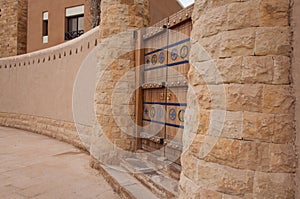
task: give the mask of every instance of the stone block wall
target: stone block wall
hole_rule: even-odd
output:
[[[25,54],[27,50],[27,26],[28,0],[19,0],[18,2],[17,11],[18,15],[17,28],[17,49],[17,53],[18,55],[23,54]]]
[[[27,36],[26,38],[27,30],[27,6],[28,8],[27,0],[6,0],[0,2],[1,15],[0,18],[0,58],[5,57],[17,55],[26,53],[26,42]]]
[[[294,126],[295,100],[291,82],[291,47],[292,33],[289,20],[290,10],[289,0],[250,0],[244,1],[228,0],[224,1],[214,0],[196,0],[193,13],[192,48],[190,57],[191,67],[189,74],[190,90],[195,92],[195,97],[190,94],[189,110],[193,101],[198,101],[199,107],[198,117],[193,119],[199,120],[199,125],[184,130],[186,151],[182,155],[182,170],[180,185],[180,198],[295,198],[294,176],[297,163],[295,149],[295,130]],[[193,118],[193,111],[187,110],[185,118]],[[222,114],[214,118],[215,111]],[[223,129],[219,134],[216,129]],[[201,45],[206,52],[201,51]],[[220,117],[224,114],[224,120]]]
[[[38,116],[21,114],[11,113],[0,113],[0,125],[3,126],[15,128],[24,130],[40,134],[45,135],[70,144],[84,150],[87,150],[86,147],[81,140],[80,136],[79,136],[74,122],[65,121]]]
[[[300,151],[300,66],[300,20],[299,16],[300,10],[300,2],[298,1],[293,1],[292,15],[291,19],[292,19],[291,23],[293,27],[293,50],[292,69],[293,85],[296,98],[296,110],[295,119],[297,136],[296,137],[296,146],[298,158],[298,165],[296,175],[296,194],[295,198],[300,198],[300,188],[299,190],[300,184],[300,157],[299,159]]]
[[[137,149],[136,129],[130,123],[131,118],[134,118],[134,110],[135,101],[133,95],[130,91],[135,84],[135,74],[133,70],[135,66],[135,46],[134,29],[147,26],[150,20],[149,13],[149,0],[101,0],[101,7],[100,40],[102,48],[98,52],[98,59],[97,70],[98,74],[97,79],[98,79],[95,96],[95,106],[97,119],[101,128],[96,131],[92,140],[91,153],[93,160],[109,163],[118,163],[118,158],[114,155],[120,153],[119,149],[127,151],[133,151]],[[129,76],[124,81],[125,74]],[[125,111],[129,106],[129,113]],[[113,109],[117,105],[119,109]]]

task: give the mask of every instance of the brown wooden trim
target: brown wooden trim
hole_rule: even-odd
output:
[[[142,77],[143,71],[143,67],[139,67],[142,66],[145,62],[144,53],[145,53],[143,41],[142,37],[144,33],[143,29],[136,31],[136,52],[135,56],[136,77],[136,85],[142,85],[143,79],[143,75]],[[136,115],[136,123],[138,127],[136,129],[137,140],[137,144],[136,149],[141,149],[142,147],[142,140],[140,137],[139,127],[142,127],[143,123],[142,119],[143,113],[143,92],[141,87],[139,87],[136,91],[136,104],[135,109]]]
[[[180,24],[188,20],[191,20],[192,13],[193,11],[194,5],[192,5],[188,7],[179,11],[179,12],[172,14],[174,15],[169,16],[169,18],[167,26],[169,28],[171,28]]]
[[[147,29],[143,35],[143,38],[144,40],[149,39],[163,32],[164,29],[162,28],[167,28],[169,29],[174,28],[174,27],[191,20],[192,13],[193,11],[194,5],[192,5],[188,7],[179,11],[180,12],[175,13],[172,15],[168,17],[153,25],[152,27],[158,27],[155,29]],[[159,28],[161,29],[158,29]]]

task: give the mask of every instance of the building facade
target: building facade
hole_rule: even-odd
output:
[[[84,29],[84,24],[88,22],[88,17],[84,18],[84,14],[89,12],[88,6],[84,6],[86,1],[82,0],[70,0],[64,1],[56,0],[46,1],[32,0],[28,0],[28,16],[27,45],[27,52],[30,52],[54,46],[75,37],[80,35],[89,30],[88,28]]]
[[[300,116],[299,61],[300,51],[299,46],[300,24],[299,17],[300,5],[299,1],[281,0],[222,1],[216,0],[196,0],[192,12],[179,12],[160,23],[159,27],[169,27],[177,23],[181,25],[186,17],[191,18],[192,26],[190,40],[189,62],[191,66],[187,78],[189,91],[187,97],[183,136],[185,153],[180,154],[181,166],[177,196],[184,199],[197,198],[299,198],[300,174],[299,164],[300,144],[299,120]],[[147,55],[141,51],[134,54],[130,52],[120,57],[120,53],[115,51],[126,49],[107,45],[92,54],[91,49],[104,40],[130,28],[147,26],[149,21],[148,0],[102,0],[100,29],[92,35],[84,34],[81,38],[50,49],[22,56],[0,59],[0,84],[2,96],[0,100],[0,125],[19,128],[51,136],[85,148],[83,141],[88,143],[87,149],[91,155],[91,166],[103,172],[104,176],[111,180],[115,189],[123,196],[130,196],[131,184],[122,183],[126,176],[118,182],[108,168],[106,174],[101,166],[107,159],[112,164],[118,164],[120,148],[135,152],[140,143],[139,138],[123,132],[124,127],[134,131],[121,114],[126,109],[122,107],[117,114],[111,110],[114,102],[134,109],[140,105],[127,93],[133,76],[140,80],[139,74],[132,74],[128,71],[136,66],[136,57]],[[81,64],[88,54],[91,59],[85,63],[92,78],[84,78],[89,80],[95,78],[99,84],[87,94],[88,89],[79,90],[79,99],[90,96],[90,104],[84,104],[84,109],[90,106],[102,128],[96,127],[93,119],[91,123],[74,121],[72,108],[74,83]],[[174,39],[165,64],[159,62],[161,57],[156,51],[152,52],[148,64],[152,63],[154,70],[162,67],[182,64],[189,46],[181,46],[173,51]],[[9,17],[1,7],[1,25],[5,22],[4,28],[18,41],[17,28],[21,22],[16,23],[19,11],[16,6],[23,1],[3,1],[6,10],[14,11]],[[49,10],[40,10],[40,30],[43,24],[50,26],[51,14]],[[68,7],[70,16],[65,13],[64,18],[82,15],[76,11],[81,5]],[[1,52],[6,52],[12,40],[8,38],[1,38]],[[78,138],[77,125],[83,125],[85,139]],[[134,40],[130,33],[130,39],[123,38],[122,48]],[[106,68],[100,65],[110,61],[114,55],[118,57]],[[168,93],[157,93],[157,98],[168,99]],[[100,63],[97,68],[93,68],[92,61]],[[124,81],[124,74],[131,74],[130,78]],[[44,35],[51,39],[49,28]],[[141,117],[144,109],[136,109]],[[157,186],[150,191],[158,195],[157,190]],[[79,16],[74,24],[79,25],[81,20]],[[104,78],[93,76],[96,74],[104,74]],[[43,31],[38,35],[43,42]],[[135,117],[135,112],[130,112],[130,118]],[[174,118],[181,120],[181,116],[175,114]],[[144,39],[143,35],[138,34],[136,38]],[[161,88],[150,85],[152,90]],[[124,99],[130,98],[129,105]],[[168,115],[172,121],[173,114]],[[155,160],[165,160],[163,157]],[[137,99],[143,95],[136,95]],[[193,108],[198,105],[200,109]],[[220,123],[224,124],[220,129]]]
[[[68,0],[64,1],[56,0],[48,0],[44,1],[34,0],[9,0],[0,2],[1,15],[0,20],[0,57],[5,57],[17,55],[43,49],[54,46],[79,36],[98,25],[100,20],[100,0]],[[176,0],[166,0],[162,2],[155,0],[150,1],[151,23],[153,24],[160,20],[183,8]],[[168,9],[160,9],[163,7]]]

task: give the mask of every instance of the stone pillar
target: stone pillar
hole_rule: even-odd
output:
[[[97,161],[104,162],[114,163],[118,161],[117,155],[121,153],[120,150],[127,151],[135,151],[137,144],[137,139],[135,136],[135,127],[130,123],[130,119],[134,117],[134,107],[135,101],[133,93],[130,93],[135,85],[135,77],[134,73],[135,59],[135,38],[134,29],[147,26],[149,23],[149,0],[101,0],[100,45],[98,55],[98,63],[97,67],[98,75],[98,82],[95,97],[95,109],[99,128],[92,139],[91,154]],[[125,80],[123,76],[127,73]],[[129,108],[129,113],[125,111]]]
[[[298,158],[298,164],[296,176],[296,197],[294,198],[300,198],[300,191],[299,186],[300,188],[300,161],[299,157],[300,153],[300,66],[300,14],[300,2],[298,1],[294,1],[293,8],[292,22],[293,28],[294,37],[293,40],[293,63],[292,68],[293,66],[292,74],[293,80],[293,84],[296,97],[296,112],[295,116],[296,126],[296,139],[296,146]]]
[[[132,28],[136,28],[145,27],[149,25],[150,18],[149,7],[149,0],[101,0],[101,8],[100,39],[106,38],[128,30]]]
[[[27,33],[27,14],[28,4],[27,0],[8,0],[0,2],[0,32],[0,58],[5,57],[17,55],[26,53]]]
[[[241,1],[229,0],[225,1],[215,0],[196,0],[193,14],[192,49],[190,57],[191,67],[189,74],[190,90],[194,90],[200,107],[198,130],[187,128],[184,133],[184,139],[188,140],[194,133],[194,139],[190,140],[191,145],[187,146],[188,141],[184,143],[186,150],[182,156],[182,170],[180,182],[180,198],[287,198],[295,198],[294,176],[296,165],[295,147],[294,112],[295,100],[290,80],[291,58],[291,29],[289,19],[289,0],[257,0]],[[223,114],[212,117],[218,111],[225,114],[222,132],[218,135],[223,120],[219,118]],[[202,45],[207,52],[206,57],[199,53]],[[188,109],[185,118],[192,118],[192,113]]]

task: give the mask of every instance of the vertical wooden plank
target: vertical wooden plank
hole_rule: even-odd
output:
[[[189,63],[185,63],[188,59],[189,55],[183,51],[190,51],[190,43],[188,39],[190,35],[191,29],[191,20],[186,20],[185,22],[173,26],[169,36],[169,45],[171,46],[169,50],[169,55],[168,64],[171,64],[167,71],[168,93],[172,93],[170,97],[167,101],[169,104],[167,108],[166,127],[166,139],[167,143],[171,143],[166,146],[165,149],[166,153],[165,154],[166,158],[179,164],[181,163],[179,158],[182,150],[181,146],[182,146],[183,127],[184,125],[184,114],[186,107],[182,104],[186,104],[186,98],[187,88],[184,83],[186,79],[189,68]],[[177,52],[177,56],[174,56],[174,52]],[[172,115],[169,114],[172,112]]]
[[[138,30],[136,33],[136,46],[135,55],[136,78],[136,83],[137,85],[141,85],[143,81],[143,76],[142,74],[144,73],[142,65],[145,63],[144,56],[144,46],[142,37],[143,33],[143,30]],[[142,117],[143,119],[143,92],[141,87],[139,87],[136,91],[136,124],[141,127],[143,124]],[[136,130],[136,134],[137,142],[136,149],[141,149],[142,147],[142,141],[140,137],[140,134],[139,129],[137,126]]]

